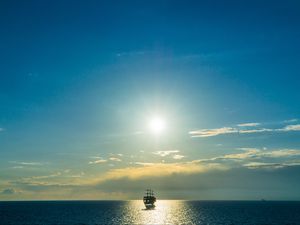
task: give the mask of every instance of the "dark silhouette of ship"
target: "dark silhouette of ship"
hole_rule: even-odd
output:
[[[156,197],[154,195],[153,190],[149,189],[147,189],[144,198],[143,196],[143,201],[146,208],[147,209],[154,209],[155,207]]]

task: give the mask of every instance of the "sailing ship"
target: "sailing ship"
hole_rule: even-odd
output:
[[[154,203],[156,202],[156,197],[154,195],[153,190],[149,189],[147,189],[144,198],[143,196],[143,201],[146,208],[147,209],[154,209],[155,207]]]

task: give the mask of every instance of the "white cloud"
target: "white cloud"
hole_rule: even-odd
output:
[[[296,131],[300,131],[300,124],[293,124],[295,125],[290,125],[286,126],[283,128],[272,129],[268,128],[252,129],[238,129],[234,127],[226,127],[210,129],[202,129],[188,132],[191,136],[192,137],[208,137],[226,134],[238,133],[243,134],[257,133],[268,132],[281,132]],[[252,127],[257,126],[255,125],[259,123],[248,123],[244,124],[240,124],[236,126],[243,127]]]
[[[76,178],[80,178],[84,176],[86,174],[83,172],[78,173],[80,174],[74,174],[67,177]]]
[[[284,129],[279,129],[279,131],[300,131],[300,124],[297,124],[293,125],[289,125],[283,128]]]
[[[282,122],[287,123],[293,123],[298,121],[299,120],[295,118],[293,119],[285,120]]]
[[[243,127],[254,127],[260,125],[260,123],[241,123],[243,124],[239,124],[236,126]]]
[[[277,150],[266,152],[262,152],[258,155],[260,155],[264,157],[269,157],[276,158],[283,157],[300,156],[300,150],[290,149],[280,149],[282,150]]]
[[[173,159],[179,160],[185,157],[184,155],[175,154],[173,157]]]
[[[235,128],[229,127],[221,127],[223,128],[209,129],[202,129],[194,131],[190,131],[189,134],[191,134],[191,137],[206,137],[215,136],[223,134],[237,133],[239,131]]]
[[[25,167],[23,166],[14,166],[10,168],[14,169],[23,169]]]
[[[253,129],[243,130],[239,130],[239,133],[255,133],[268,132],[275,131],[272,129],[262,128],[260,129]]]
[[[44,165],[44,163],[38,162],[25,162],[13,161],[8,162],[11,163],[23,166],[40,166]]]
[[[61,176],[61,172],[57,172],[49,175],[41,176],[33,176],[28,179],[35,179],[33,180],[42,179],[46,179],[56,177]]]
[[[88,158],[95,159],[102,159],[102,157],[98,156],[92,156]]]
[[[238,161],[257,157],[260,151],[259,149],[253,148],[239,148],[239,150],[245,151],[241,153],[236,153],[223,155],[215,157],[203,159],[194,160],[193,162],[203,162],[201,163],[212,161],[216,161],[223,160],[221,161],[228,160],[233,160]]]
[[[247,163],[242,166],[246,167],[250,169],[259,169],[263,168],[268,169],[274,169],[283,168],[284,166],[284,164],[280,163],[273,163],[257,162],[249,162],[251,163]]]
[[[123,161],[121,159],[114,157],[110,157],[109,160],[113,161],[117,161],[118,162]]]
[[[299,165],[296,160],[300,157],[300,150],[296,149],[282,149],[270,151],[266,151],[265,149],[261,150],[256,148],[240,148],[240,150],[244,151],[240,153],[228,154],[211,158],[205,159],[194,160],[193,162],[205,163],[210,162],[216,162],[221,163],[230,167],[238,167],[242,166],[254,168],[258,168],[277,167],[282,167]],[[252,160],[259,161],[253,163]],[[276,162],[270,162],[271,159]],[[265,164],[264,160],[268,162]],[[259,164],[253,164],[257,162]]]
[[[100,160],[91,161],[87,164],[99,164],[107,162],[107,160],[103,159],[98,159]]]
[[[234,154],[228,154],[223,156],[212,158],[215,159],[240,159],[259,158],[264,158],[262,157],[271,158],[289,157],[296,156],[300,156],[300,150],[294,149],[282,149],[270,151],[263,151],[259,149],[253,148],[241,148],[239,149],[245,151],[245,152]]]
[[[110,157],[115,158],[119,158],[125,156],[123,154],[119,153],[109,153]]]
[[[240,149],[242,150],[246,151],[245,152],[234,154],[229,154],[219,157],[215,158],[218,159],[216,158],[229,159],[243,159],[257,157],[257,156],[259,153],[261,151],[255,148],[246,148],[244,149]]]
[[[162,157],[163,157],[167,156],[171,154],[177,153],[180,151],[178,150],[169,150],[165,151],[157,151],[152,153],[158,155]]]

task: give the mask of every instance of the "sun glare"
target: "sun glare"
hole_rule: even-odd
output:
[[[155,117],[151,119],[149,123],[149,128],[152,133],[156,134],[160,134],[164,130],[166,126],[165,122],[162,118],[158,117]]]

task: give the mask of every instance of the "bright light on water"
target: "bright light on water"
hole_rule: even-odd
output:
[[[188,210],[185,210],[186,206],[184,201],[169,200],[163,200],[157,201],[155,209],[150,210],[146,210],[144,205],[142,201],[136,200],[138,201],[129,201],[127,206],[128,208],[128,214],[124,215],[121,221],[120,219],[120,224],[188,224],[192,223],[192,215],[188,213]]]

